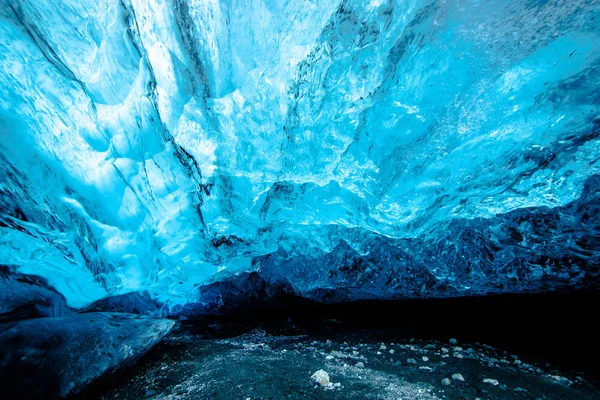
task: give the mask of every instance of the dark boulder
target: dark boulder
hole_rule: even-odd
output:
[[[0,325],[0,385],[5,399],[20,398],[58,398],[77,393],[95,379],[132,363],[146,352],[170,331],[175,321],[117,313],[88,313],[61,317],[39,318],[7,323]]]

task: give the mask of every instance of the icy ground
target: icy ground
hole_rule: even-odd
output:
[[[597,383],[591,383],[578,374],[558,371],[547,365],[540,365],[485,345],[397,339],[362,330],[346,331],[325,330],[322,335],[314,336],[301,329],[268,330],[256,329],[231,338],[225,338],[191,332],[183,328],[160,344],[118,383],[102,383],[83,395],[87,398],[94,396],[104,399],[375,399],[413,400],[450,399],[490,400],[495,399],[574,399],[600,399]],[[311,374],[321,369],[329,373],[332,385],[322,386],[311,379]],[[217,332],[223,327],[213,326]]]

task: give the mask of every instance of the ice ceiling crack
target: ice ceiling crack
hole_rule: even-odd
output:
[[[225,280],[239,292],[256,290],[268,297],[272,286],[316,299],[344,299],[453,296],[488,293],[538,291],[597,284],[600,246],[600,141],[600,2],[565,0],[546,1],[272,0],[0,0],[0,263],[13,272],[42,278],[49,283],[36,291],[64,297],[69,307],[83,307],[105,296],[141,291],[172,309],[206,301],[206,295]]]

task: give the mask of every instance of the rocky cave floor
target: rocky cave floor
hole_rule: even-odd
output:
[[[183,324],[124,375],[97,383],[79,397],[85,398],[118,399],[408,399],[600,399],[599,382],[584,378],[582,374],[558,370],[550,365],[519,357],[483,344],[436,340],[398,339],[386,332],[358,329],[346,329],[340,321],[328,320],[320,326],[299,327],[291,323],[245,327],[232,328],[217,322],[210,323],[201,330],[192,324]],[[320,369],[326,371],[330,379],[329,385],[320,385],[311,376]]]

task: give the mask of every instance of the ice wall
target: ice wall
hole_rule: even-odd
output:
[[[0,263],[45,278],[76,308],[108,295],[146,289],[155,298],[175,306],[200,299],[196,286],[245,270],[288,280],[294,289],[306,294],[319,289],[350,291],[350,297],[431,296],[548,289],[597,282],[599,218],[596,207],[600,151],[600,3],[592,0],[521,1],[263,0],[0,0]]]

